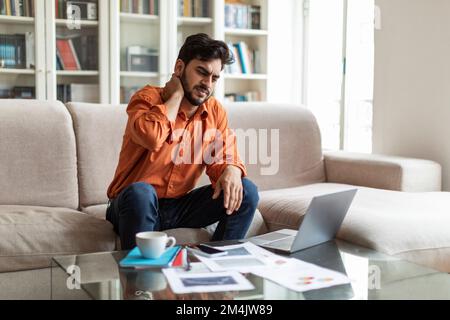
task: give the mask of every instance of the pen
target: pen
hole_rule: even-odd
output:
[[[190,262],[189,253],[187,249],[187,247],[184,247],[185,252],[186,256],[186,264],[187,262],[185,269],[185,271],[189,271],[191,270],[191,266]]]

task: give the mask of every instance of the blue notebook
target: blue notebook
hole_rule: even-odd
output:
[[[122,267],[133,267],[137,268],[144,267],[156,267],[154,268],[170,267],[179,251],[181,250],[181,246],[175,246],[166,250],[159,258],[155,259],[148,259],[143,257],[138,247],[136,247],[128,253],[126,257],[120,261],[119,265]]]

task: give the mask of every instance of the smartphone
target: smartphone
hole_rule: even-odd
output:
[[[209,246],[201,244],[200,244],[193,247],[189,247],[188,249],[192,252],[199,255],[212,258],[214,257],[218,257],[223,256],[228,254],[228,252]]]

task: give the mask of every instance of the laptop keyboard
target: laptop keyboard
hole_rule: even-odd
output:
[[[267,246],[274,247],[272,248],[288,249],[291,247],[294,240],[294,237],[290,236],[290,237],[283,239],[267,243]]]
[[[246,240],[252,243],[257,245],[264,244],[272,243],[274,241],[278,241],[283,240],[287,238],[290,238],[291,236],[281,233],[274,232],[272,233],[266,234],[261,236],[253,237]]]

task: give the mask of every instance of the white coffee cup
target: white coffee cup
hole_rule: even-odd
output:
[[[140,251],[142,256],[149,259],[155,259],[160,257],[164,253],[166,249],[174,246],[177,240],[173,237],[168,237],[167,233],[161,232],[152,231],[150,232],[143,232],[136,234],[136,243]]]

